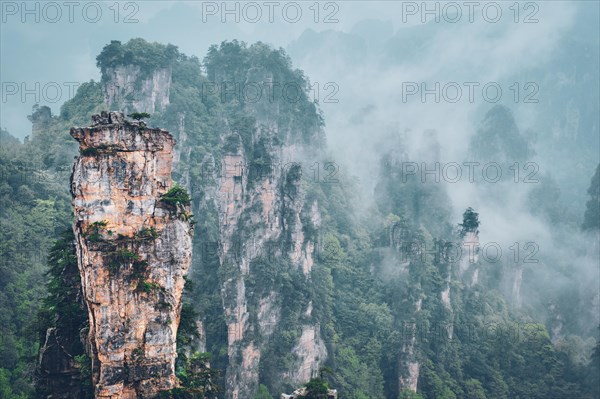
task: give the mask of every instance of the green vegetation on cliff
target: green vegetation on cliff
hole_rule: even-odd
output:
[[[151,43],[139,38],[128,41],[124,46],[120,41],[114,40],[108,45],[106,45],[96,59],[97,65],[101,70],[103,77],[108,68],[115,68],[119,66],[126,66],[131,65],[139,67],[145,76],[153,71],[157,69],[169,67],[177,60],[180,54],[175,46],[170,44],[166,46],[155,42]]]
[[[244,337],[265,345],[259,365],[260,384],[256,398],[276,397],[299,387],[282,376],[299,363],[291,353],[307,323],[318,325],[327,353],[326,364],[333,372],[309,383],[316,391],[324,385],[338,389],[341,398],[503,399],[565,397],[594,398],[600,349],[597,345],[590,365],[578,363],[552,343],[545,327],[524,311],[513,310],[500,292],[501,269],[481,262],[478,283],[466,289],[450,259],[405,249],[402,243],[413,242],[431,248],[460,240],[460,232],[477,232],[479,215],[469,208],[461,220],[451,220],[448,197],[440,187],[409,180],[391,163],[392,153],[382,156],[382,171],[378,178],[376,205],[366,216],[357,216],[355,182],[342,174],[336,184],[311,180],[312,170],[289,168],[281,182],[281,189],[292,201],[301,189],[305,196],[300,218],[305,239],[316,243],[315,260],[309,278],[282,256],[264,256],[251,262],[252,274],[247,280],[249,319],[257,320],[262,299],[274,290],[282,312],[270,338],[255,328]],[[178,341],[178,375],[185,389],[169,393],[176,397],[224,396],[228,332],[223,309],[222,282],[239,275],[239,268],[219,262],[219,218],[214,202],[214,183],[223,155],[243,152],[255,170],[248,178],[255,188],[271,174],[273,155],[294,143],[314,150],[314,161],[323,161],[323,118],[316,103],[308,97],[309,82],[302,72],[294,69],[283,49],[275,50],[262,43],[225,42],[211,47],[203,61],[181,54],[176,47],[134,39],[125,44],[113,40],[96,59],[103,73],[117,66],[138,65],[146,75],[165,66],[173,70],[168,107],[153,114],[148,123],[168,129],[177,137],[179,157],[174,179],[191,191],[191,197],[178,188],[163,197],[165,203],[191,203],[195,217],[194,258],[189,277],[195,289],[186,288]],[[51,327],[77,332],[81,321],[74,280],[60,280],[73,261],[67,237],[50,249],[72,218],[67,180],[76,146],[67,133],[70,126],[88,124],[90,115],[103,107],[101,84],[90,82],[81,86],[75,98],[64,104],[58,117],[43,107],[33,110],[33,133],[22,145],[5,131],[0,132],[0,216],[1,220],[0,311],[0,396],[12,399],[34,397],[32,384],[41,331]],[[487,121],[480,140],[474,141],[474,150],[489,157],[488,138],[501,150],[522,144],[509,116],[499,107]],[[294,102],[278,91],[265,91],[261,100],[252,100],[234,88],[246,82],[263,83],[267,80],[300,88]],[[399,385],[399,377],[408,375],[408,357],[420,365],[417,394]],[[265,221],[253,222],[247,213],[236,230],[235,247],[257,229],[264,228]],[[594,225],[594,182],[584,228]],[[291,240],[289,229],[272,248],[289,248]],[[322,227],[313,225],[311,207],[317,203]],[[511,134],[506,138],[499,134],[494,121],[501,120]],[[84,371],[86,363],[79,347],[73,352]],[[283,219],[290,227],[295,221],[284,211]],[[205,342],[201,342],[197,321],[201,323]],[[152,238],[152,231],[144,231],[140,238]],[[311,302],[312,314],[304,312]],[[448,325],[454,329],[450,340]]]

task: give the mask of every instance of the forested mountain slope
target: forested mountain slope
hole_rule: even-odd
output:
[[[195,223],[192,260],[178,340],[178,374],[183,383],[181,395],[194,395],[194,381],[200,381],[204,394],[227,398],[277,397],[310,381],[336,388],[342,398],[598,398],[598,345],[589,363],[595,333],[575,328],[568,334],[580,334],[581,343],[554,345],[539,311],[515,305],[511,291],[518,273],[506,258],[497,264],[464,249],[479,247],[479,225],[487,223],[486,214],[467,208],[462,220],[452,220],[445,187],[404,175],[402,149],[392,144],[382,153],[374,206],[360,211],[357,184],[332,158],[324,133],[325,116],[308,96],[309,80],[283,52],[261,43],[224,42],[210,48],[203,61],[180,53],[175,47],[134,39],[127,43],[111,42],[97,58],[103,81],[86,83],[55,117],[45,107],[34,109],[32,135],[22,144],[3,131],[1,139],[2,263],[0,270],[0,305],[2,317],[0,347],[0,391],[7,399],[36,396],[32,382],[37,379],[39,396],[71,387],[49,386],[42,376],[50,365],[37,366],[38,351],[51,327],[69,344],[71,360],[52,372],[69,371],[67,379],[89,381],[88,364],[75,330],[86,329],[69,251],[72,237],[61,236],[72,222],[68,178],[77,146],[68,133],[70,127],[88,125],[92,114],[107,109],[151,114],[146,124],[169,130],[176,138],[174,179],[190,192]],[[474,155],[492,156],[522,139],[506,108],[491,109],[472,145]],[[597,198],[597,171],[584,226],[592,241],[600,226],[594,222],[594,202]],[[485,148],[491,137],[499,139],[497,148]]]

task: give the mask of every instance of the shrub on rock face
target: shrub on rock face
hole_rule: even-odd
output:
[[[220,391],[218,386],[214,382],[219,372],[210,368],[210,354],[201,352],[195,352],[188,356],[183,355],[181,360],[183,364],[181,369],[178,371],[177,376],[180,382],[180,387],[168,391],[164,391],[159,394],[159,398],[164,399],[185,399],[204,398],[208,399],[217,398]]]
[[[474,211],[470,206],[463,214],[463,223],[459,224],[461,228],[461,236],[464,237],[467,232],[478,232],[478,228],[480,224],[478,217],[478,213]]]
[[[152,116],[148,113],[144,112],[134,112],[136,113],[128,114],[128,117],[130,117],[136,120],[141,121],[141,120],[146,118],[150,118]]]
[[[170,190],[161,197],[161,202],[176,207],[179,205],[185,206],[189,206],[191,201],[191,197],[190,196],[185,188],[177,184],[175,184]]]
[[[328,383],[320,378],[313,378],[306,384],[307,392],[305,398],[308,399],[319,399],[327,396],[328,392]]]
[[[105,229],[109,222],[102,220],[104,221],[100,221],[94,222],[89,225],[83,235],[91,242],[98,242],[102,240],[102,230]]]
[[[158,238],[158,232],[152,227],[148,227],[150,228],[143,228],[135,234],[136,238],[140,240],[150,239],[151,240]]]

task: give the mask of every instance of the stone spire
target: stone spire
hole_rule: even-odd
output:
[[[128,121],[117,111],[93,116],[94,126],[71,129],[70,134],[80,143],[80,155],[75,163],[71,180],[71,190],[75,217],[74,224],[78,262],[84,297],[89,312],[90,328],[88,338],[91,352],[95,398],[153,398],[160,392],[177,386],[174,367],[176,356],[176,337],[180,314],[184,278],[191,264],[193,229],[187,193],[172,187],[171,175],[174,140],[167,130],[147,128],[143,122]]]

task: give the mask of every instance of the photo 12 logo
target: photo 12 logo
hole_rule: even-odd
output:
[[[139,21],[136,17],[139,11],[139,3],[130,1],[125,2],[111,1],[87,1],[83,2],[79,1],[64,1],[60,2],[50,1],[2,1],[1,4],[2,23],[16,22],[25,23],[73,23],[77,22],[96,23],[102,21],[118,23],[138,23]]]
[[[539,183],[537,176],[539,169],[539,165],[534,162],[530,162],[506,164],[492,161],[488,162],[466,161],[461,163],[455,162],[432,162],[428,163],[424,162],[419,163],[413,162],[400,161],[398,162],[391,162],[386,165],[394,170],[399,170],[402,183],[414,182],[427,183],[456,183],[460,182],[477,183],[483,182],[488,183],[497,183],[501,181],[505,182],[510,180],[514,183]]]
[[[403,1],[401,7],[401,17],[403,23],[454,23],[465,22],[474,23],[481,21],[488,23],[498,23],[504,19],[516,23],[538,23],[539,3],[530,1],[524,2],[465,1],[461,2],[449,1],[423,1],[419,2],[409,1]]]
[[[538,325],[534,323],[483,321],[477,320],[460,322],[419,322],[411,320],[407,320],[401,322],[400,333],[403,342],[413,342],[417,343],[432,342],[458,343],[465,344],[480,344],[486,342],[510,342],[514,343],[525,342],[529,342],[536,337],[532,332]]]
[[[13,182],[21,182],[25,184],[28,184],[40,182],[68,182],[73,167],[71,163],[67,163],[59,164],[51,168],[45,166],[40,164],[28,164],[16,161],[6,163],[2,169],[0,169],[0,178],[4,180],[9,180]]]
[[[539,103],[538,92],[539,94],[539,85],[534,82],[527,82],[523,83],[515,82],[508,86],[503,88],[501,84],[497,82],[478,82],[474,81],[464,82],[459,82],[451,81],[449,82],[402,82],[401,87],[402,99],[402,103],[407,103],[415,100],[419,100],[423,103],[450,103],[467,102],[472,103],[482,100],[488,103],[498,103],[506,94],[513,103]]]
[[[250,1],[246,2],[234,1],[214,2],[216,1],[202,1],[201,6],[203,23],[217,21],[223,23],[231,22],[238,23],[242,22],[249,23],[255,23],[266,22],[270,23],[281,22],[289,23],[308,22],[332,24],[339,22],[338,15],[340,7],[338,3],[329,1],[327,2],[286,2],[270,1],[258,2]]]
[[[241,103],[249,104],[263,102],[274,103],[278,101],[282,101],[294,104],[302,99],[304,92],[313,102],[332,103],[339,103],[337,96],[339,89],[339,85],[335,82],[328,82],[321,84],[318,82],[311,82],[306,88],[298,82],[294,81],[287,82],[267,81],[269,80],[255,82],[247,81],[242,83],[234,82],[223,82],[219,83],[209,82],[202,83],[202,100],[206,102],[209,97],[218,97],[222,103],[226,103],[232,100],[236,100]]]
[[[79,87],[83,85],[79,82],[1,82],[1,100],[3,104],[12,101],[24,103],[30,102],[35,104],[44,103],[48,103],[53,104],[71,100],[78,92]],[[84,89],[80,94],[84,98],[93,98],[95,93],[85,93]]]
[[[237,162],[230,164],[224,161],[217,163],[208,161],[201,164],[201,175],[198,183],[198,187],[191,186],[191,192],[202,191],[205,187],[206,181],[210,181],[214,179],[220,179],[250,177],[257,179],[274,178],[277,176],[286,176],[291,173],[302,179],[309,182],[321,184],[339,184],[339,166],[336,162],[332,161],[305,163],[292,161],[288,162],[273,161],[264,163],[260,162]],[[176,176],[182,176],[189,175],[190,170],[186,165],[182,168],[174,172]]]
[[[424,262],[430,260],[451,264],[460,263],[464,265],[478,263],[480,259],[491,264],[497,263],[504,259],[505,263],[509,264],[513,263],[518,265],[525,264],[536,264],[541,261],[537,258],[539,251],[539,244],[534,241],[519,241],[498,243],[494,241],[480,242],[477,234],[465,235],[460,241],[438,240],[428,243],[424,240],[412,237],[409,232],[402,223],[394,223],[389,228],[390,246],[398,255],[400,264],[404,265],[413,260]]]
[[[0,252],[0,267],[7,267],[11,265],[22,263],[31,264],[45,264],[47,261],[48,252],[41,248],[17,248],[10,251]]]
[[[481,257],[483,261],[493,264],[499,262],[504,258],[506,263],[523,264],[540,263],[536,256],[539,252],[539,246],[535,241],[515,242],[503,248],[501,244],[497,242],[487,242],[481,243],[473,241],[457,242],[450,241],[438,242],[428,245],[424,241],[413,240],[395,242],[394,247],[400,256],[400,265],[415,259],[419,259],[424,262],[429,259],[450,264],[458,263],[462,260],[466,260],[470,264],[477,263]]]

